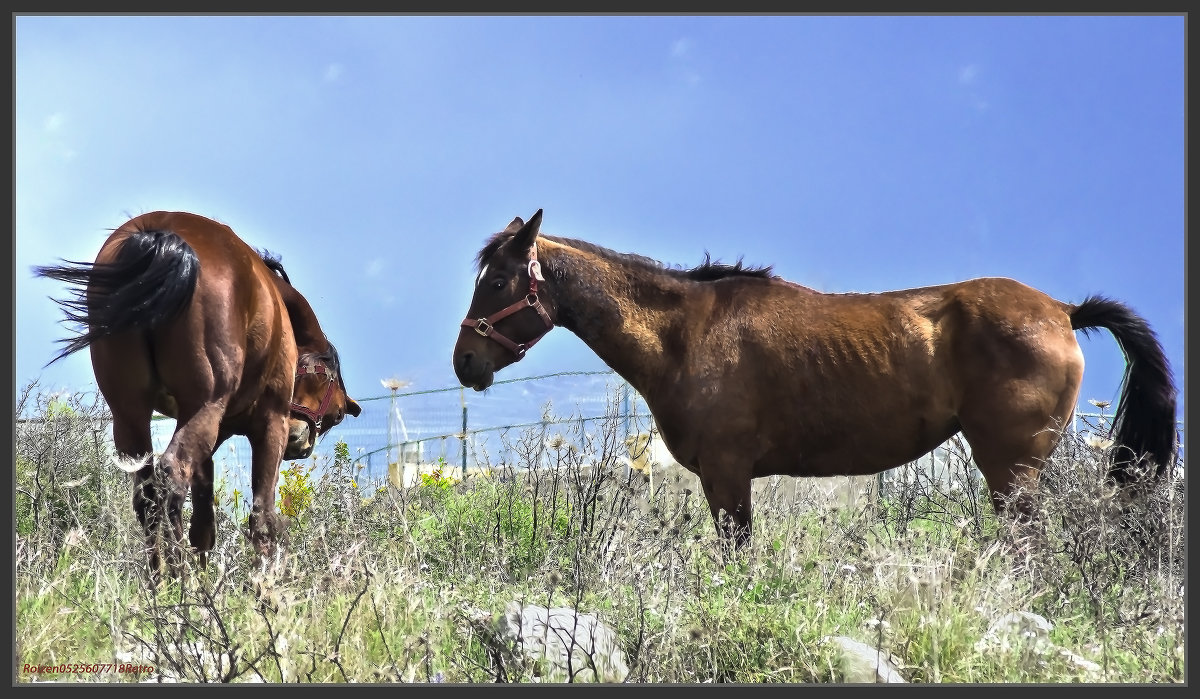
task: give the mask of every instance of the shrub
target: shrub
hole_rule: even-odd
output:
[[[282,480],[279,484],[280,499],[278,507],[281,513],[291,518],[295,518],[311,506],[313,498],[313,487],[310,481],[310,476],[315,467],[310,464],[307,468],[300,462],[292,462],[292,466],[281,471]]]

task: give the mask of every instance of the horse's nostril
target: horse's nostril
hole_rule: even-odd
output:
[[[461,354],[458,359],[459,368],[464,370],[470,367],[475,353],[468,351]]]

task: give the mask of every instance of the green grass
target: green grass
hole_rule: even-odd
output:
[[[885,649],[910,683],[1180,683],[1185,680],[1182,479],[1143,504],[1156,538],[1147,549],[1114,524],[1119,514],[1100,477],[1099,461],[1075,449],[1046,469],[1042,484],[1043,530],[1014,530],[983,506],[948,491],[896,492],[867,506],[835,509],[800,491],[786,496],[759,491],[751,546],[725,557],[695,481],[660,491],[651,502],[643,479],[628,477],[602,445],[590,454],[527,450],[524,461],[536,469],[459,483],[426,482],[412,489],[385,488],[365,500],[337,464],[311,487],[310,499],[295,498],[283,562],[262,569],[245,539],[245,522],[218,515],[218,541],[207,568],[198,571],[189,557],[185,578],[152,588],[145,583],[140,531],[131,512],[128,476],[109,465],[104,445],[88,445],[94,414],[57,405],[48,420],[70,422],[18,436],[15,589],[17,681],[133,682],[162,674],[186,682],[245,681],[331,683],[536,681],[546,669],[496,652],[473,615],[502,615],[510,600],[595,613],[618,632],[635,683],[827,683],[843,681],[839,655],[825,639],[838,634]],[[1090,676],[1060,655],[1015,646],[1006,652],[981,645],[992,620],[1010,611],[1036,612],[1054,623],[1050,641],[1101,666]],[[123,661],[154,668],[152,673],[31,674],[23,666]]]

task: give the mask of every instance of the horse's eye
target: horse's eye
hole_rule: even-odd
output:
[[[504,288],[505,284],[505,280],[501,278],[497,278],[491,282],[491,287],[495,290],[500,290]]]

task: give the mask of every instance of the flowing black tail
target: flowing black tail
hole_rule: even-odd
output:
[[[1087,334],[1094,328],[1105,328],[1111,332],[1124,353],[1127,363],[1112,430],[1116,451],[1108,476],[1121,485],[1133,483],[1146,470],[1140,467],[1144,456],[1155,464],[1154,476],[1160,477],[1174,464],[1176,453],[1176,393],[1167,359],[1156,336],[1144,319],[1122,303],[1098,296],[1090,296],[1070,312],[1072,327]]]
[[[98,338],[131,330],[148,330],[177,316],[187,305],[193,296],[199,271],[199,262],[193,249],[178,235],[169,231],[141,231],[133,234],[123,242],[111,263],[93,263],[62,260],[62,266],[33,267],[34,274],[74,285],[72,298],[55,301],[65,310],[66,323],[78,326],[78,334],[58,341],[66,345],[47,365],[89,345]]]

